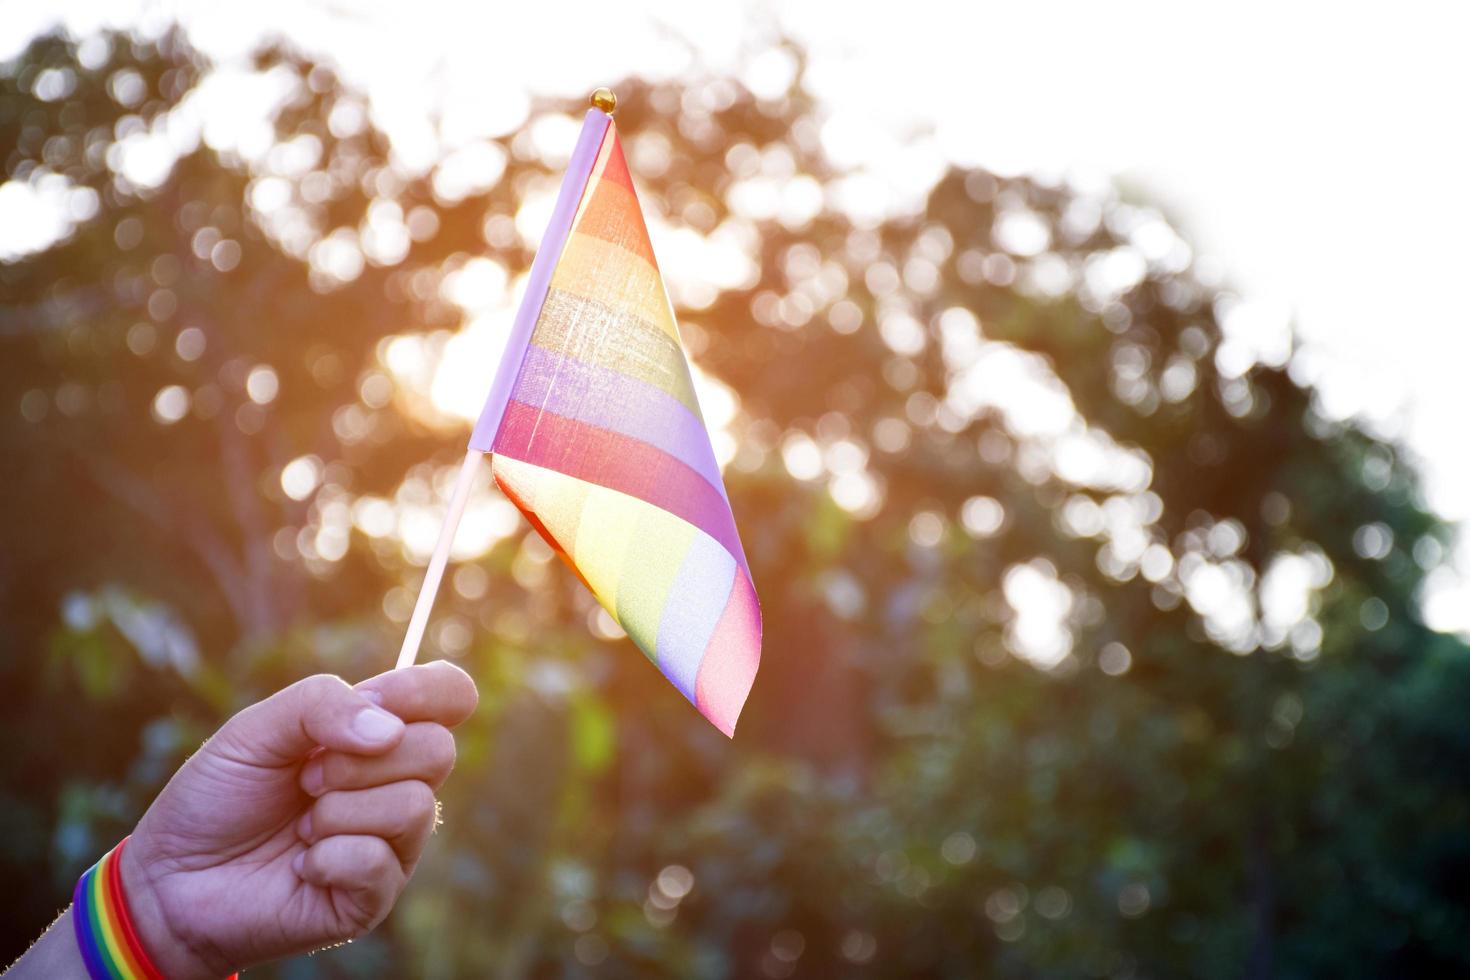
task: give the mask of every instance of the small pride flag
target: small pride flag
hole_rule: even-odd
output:
[[[586,116],[500,369],[470,441],[470,449],[493,454],[492,471],[497,484],[662,673],[720,730],[731,736],[758,669],[762,621],[750,572],[699,406],[675,322],[614,123],[609,113],[593,107]]]

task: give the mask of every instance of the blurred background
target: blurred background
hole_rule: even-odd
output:
[[[591,87],[613,84],[622,132],[763,603],[765,658],[736,740],[725,741],[649,665],[486,480],[473,499],[425,647],[474,673],[483,694],[444,798],[445,824],[396,912],[371,938],[251,974],[286,977],[656,976],[1351,977],[1454,975],[1470,968],[1470,596],[1454,523],[1470,512],[1470,457],[1463,453],[1467,157],[1455,119],[1470,83],[1461,22],[1427,4],[1383,17],[1143,4],[869,8],[809,4],[494,7],[426,0],[415,4],[0,4],[0,742],[0,960],[14,958],[65,902],[76,875],[128,829],[172,770],[229,713],[302,676],[327,669],[357,680],[391,665],[443,512],[440,503],[491,377]]]

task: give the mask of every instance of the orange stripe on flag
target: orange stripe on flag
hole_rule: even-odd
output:
[[[657,264],[638,200],[627,171],[620,144],[613,132],[613,145],[600,162],[602,168],[585,200],[574,230],[616,244],[645,259],[656,270]]]

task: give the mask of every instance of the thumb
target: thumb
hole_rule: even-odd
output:
[[[379,755],[394,747],[404,736],[405,725],[398,717],[378,706],[371,692],[357,692],[339,677],[324,674],[308,677],[239,712],[222,727],[214,739],[240,759],[262,766],[283,766],[296,763],[318,746],[359,755]]]

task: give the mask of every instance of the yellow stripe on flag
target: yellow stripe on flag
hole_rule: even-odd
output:
[[[636,312],[638,317],[656,325],[674,341],[679,342],[678,331],[659,274],[641,256],[594,236],[573,232],[552,278],[552,288],[607,305]]]
[[[604,487],[593,485],[588,488],[585,506],[581,516],[574,554],[577,567],[606,609],[616,617],[619,585],[623,576],[624,558],[635,535],[641,510],[650,506],[632,497]]]
[[[567,555],[599,600],[651,659],[655,656],[658,631],[664,607],[698,529],[683,519],[630,495],[508,457],[495,456],[495,475],[524,505],[534,507],[536,518]]]
[[[579,524],[590,484],[558,472],[496,454],[492,464],[497,477],[526,507],[535,511],[536,517],[572,562],[576,560],[575,550]]]
[[[642,511],[631,546],[624,560],[626,574],[619,588],[616,617],[622,627],[655,663],[658,631],[665,604],[697,531],[693,525],[671,513],[637,500]]]

